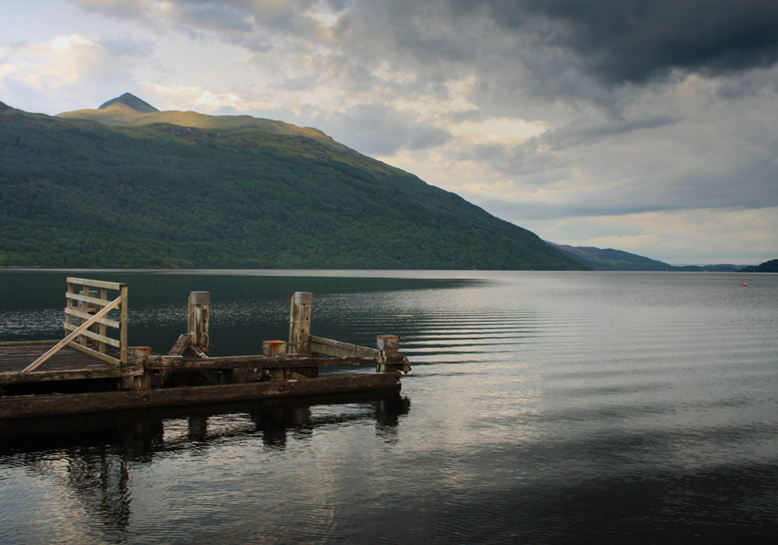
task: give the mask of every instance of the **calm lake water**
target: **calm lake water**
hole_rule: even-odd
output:
[[[165,353],[185,328],[185,303],[190,290],[211,291],[212,356],[259,353],[262,340],[286,338],[289,298],[294,291],[314,292],[312,332],[323,336],[374,347],[376,334],[397,334],[414,367],[399,395],[228,406],[27,422],[0,442],[0,543],[231,543],[773,543],[778,532],[778,275],[729,273],[341,272],[96,273],[0,272],[0,341],[60,337],[67,274],[129,282],[130,341]]]

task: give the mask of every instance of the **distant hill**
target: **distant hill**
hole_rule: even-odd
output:
[[[742,272],[753,272],[774,273],[778,273],[778,259],[774,259],[763,263],[757,266],[747,266],[739,270]]]
[[[578,270],[587,268],[524,229],[493,216],[455,194],[430,186],[415,176],[351,150],[318,130],[244,116],[208,116],[191,112],[160,112],[134,96],[124,95],[103,105],[103,109],[69,112],[56,117],[28,113],[0,104],[0,229],[0,266],[98,267],[503,269]]]
[[[554,244],[557,248],[594,270],[607,271],[658,271],[673,270],[671,265],[645,257],[614,249],[601,249],[593,247],[577,247]]]
[[[740,265],[721,264],[715,265],[691,266],[675,266],[638,255],[614,249],[602,249],[594,247],[576,247],[565,245],[553,244],[560,250],[596,271],[664,271],[687,272],[732,272],[740,269]]]

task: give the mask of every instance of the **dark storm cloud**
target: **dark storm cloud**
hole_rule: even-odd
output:
[[[772,0],[467,0],[451,0],[452,11],[462,17],[486,16],[500,28],[532,37],[536,45],[562,49],[572,55],[582,70],[606,85],[626,83],[643,83],[653,78],[667,76],[673,69],[711,74],[728,73],[774,65],[778,59],[778,2]]]

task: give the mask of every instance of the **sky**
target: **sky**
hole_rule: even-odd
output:
[[[0,101],[21,110],[50,114],[93,107],[128,91],[161,110],[191,110],[214,115],[245,114],[318,128],[350,148],[415,174],[555,243],[623,250],[674,264],[756,264],[778,257],[778,2],[772,0],[27,0],[4,3],[0,27]]]

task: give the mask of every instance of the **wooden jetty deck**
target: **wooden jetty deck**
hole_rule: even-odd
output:
[[[263,341],[262,354],[224,357],[209,357],[209,319],[210,293],[193,291],[188,299],[187,333],[180,335],[167,355],[154,354],[149,347],[127,347],[127,285],[76,278],[68,278],[64,327],[68,333],[63,340],[19,343],[0,343],[0,419],[25,417],[268,399],[292,396],[314,396],[401,389],[400,375],[411,370],[408,359],[398,352],[399,338],[392,335],[378,335],[375,349],[310,335],[312,293],[296,292],[291,301],[289,341]],[[320,367],[374,366],[376,372],[319,376]],[[108,327],[119,331],[118,340],[108,335]],[[120,295],[111,301],[107,296],[111,290]]]
[[[41,368],[25,373],[24,369],[50,350],[59,341],[41,341],[39,342],[5,343],[0,344],[0,385],[24,384],[28,383],[94,379],[121,379],[143,375],[143,365],[116,366],[70,347],[65,347],[48,359],[45,368]]]

